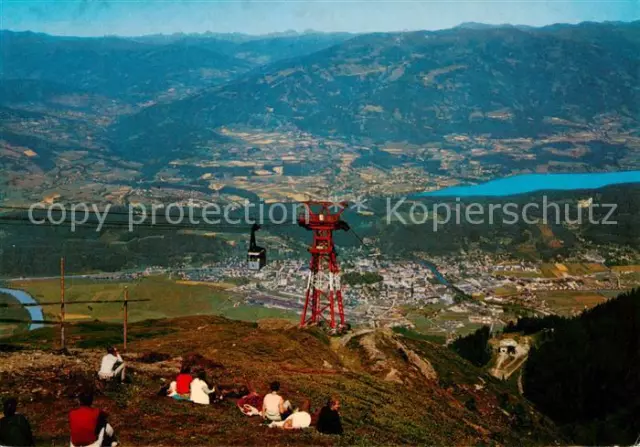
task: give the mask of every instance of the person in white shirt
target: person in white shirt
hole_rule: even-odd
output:
[[[301,407],[297,409],[288,417],[283,421],[275,421],[268,425],[272,428],[295,429],[302,429],[310,427],[312,418],[309,412],[310,404],[308,400],[305,400]]]
[[[273,421],[283,421],[292,413],[291,409],[291,405],[289,401],[285,401],[278,393],[280,386],[280,382],[274,381],[270,386],[271,392],[263,397],[262,414],[264,418]]]
[[[206,381],[206,373],[202,371],[198,373],[198,377],[193,380],[190,384],[190,400],[195,403],[205,405],[210,405],[210,399],[209,395],[215,392],[215,387],[210,388]]]
[[[101,365],[98,375],[101,380],[110,380],[119,376],[120,381],[125,381],[125,364],[123,359],[115,347],[111,346],[107,348],[107,354],[102,358]]]

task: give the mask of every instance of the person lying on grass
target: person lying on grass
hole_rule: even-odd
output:
[[[251,391],[250,393],[244,396],[237,401],[237,406],[244,415],[248,416],[252,416],[261,415],[259,408],[261,408],[264,397],[260,395],[255,391]]]
[[[309,400],[305,400],[302,405],[298,408],[289,416],[283,421],[275,421],[270,424],[269,427],[274,428],[282,428],[286,430],[293,429],[302,429],[310,427],[311,423],[310,404]]]

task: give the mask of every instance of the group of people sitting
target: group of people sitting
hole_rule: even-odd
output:
[[[280,395],[280,383],[276,381],[270,384],[270,392],[262,397],[253,390],[236,401],[241,412],[248,416],[261,416],[270,427],[286,429],[302,429],[315,426],[318,431],[325,434],[342,434],[343,431],[339,413],[340,403],[336,397],[329,398],[325,406],[312,415],[310,411],[309,400],[305,400],[299,407],[295,408]],[[93,392],[84,391],[79,394],[79,407],[69,412],[69,427],[71,436],[70,447],[114,447],[118,445],[113,427],[108,423],[108,418],[105,412],[93,407]],[[224,400],[225,393],[208,383],[205,371],[200,371],[193,377],[190,365],[183,365],[179,376],[160,392],[176,400],[184,400],[203,405],[208,405],[213,401]],[[4,416],[0,421],[0,446],[35,446],[29,422],[25,417],[17,412],[17,401],[14,397],[3,400]],[[109,347],[101,362],[98,378],[104,381],[126,381],[125,362],[115,347]]]
[[[326,434],[342,434],[343,431],[339,412],[340,406],[340,400],[334,397],[329,398],[325,406],[313,415],[311,414],[309,401],[305,399],[300,407],[294,409],[289,400],[284,399],[280,394],[280,383],[276,381],[270,384],[270,392],[263,397],[254,391],[238,400],[237,405],[242,413],[248,416],[261,416],[270,427],[288,429],[303,429],[314,425],[319,432]]]
[[[167,395],[177,400],[187,400],[197,404],[205,405],[209,405],[211,401],[210,395],[214,394],[215,399],[223,399],[222,395],[219,396],[215,395],[216,390],[214,386],[208,383],[205,371],[201,371],[193,378],[190,366],[183,366],[175,381],[171,382],[169,386],[166,390]]]
[[[298,407],[294,408],[289,400],[285,400],[280,394],[280,383],[276,381],[270,384],[270,392],[263,397],[253,390],[236,401],[241,412],[248,416],[261,416],[268,425],[273,428],[292,429],[304,429],[315,425],[319,432],[327,434],[342,434],[342,428],[339,411],[340,403],[337,398],[330,398],[325,406],[312,415],[310,411],[310,404],[307,399]],[[189,365],[183,365],[180,372],[175,380],[161,390],[160,395],[166,395],[177,400],[190,401],[197,404],[207,405],[211,404],[211,395],[216,401],[224,399],[225,392],[208,383],[205,371],[201,371],[193,376]]]

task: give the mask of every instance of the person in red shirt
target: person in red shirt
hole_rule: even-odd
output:
[[[187,366],[183,366],[180,373],[177,377],[175,381],[170,384],[169,392],[169,396],[175,399],[180,400],[189,400],[190,396],[190,385],[193,380],[193,378],[190,372],[190,368]]]
[[[89,392],[82,392],[79,397],[80,407],[69,412],[69,421],[71,436],[71,447],[114,447],[118,444],[115,440],[114,429],[107,423],[107,415],[102,411],[91,406],[93,402],[93,394]]]

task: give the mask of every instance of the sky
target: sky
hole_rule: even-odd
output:
[[[91,36],[114,35],[130,36],[160,33],[168,34],[178,32],[237,32],[251,34],[264,34],[290,30],[301,31],[305,30],[363,32],[440,29],[453,27],[463,22],[504,23],[539,26],[555,23],[578,23],[584,21],[628,21],[640,19],[640,0],[383,0],[131,0],[0,0],[0,29],[28,30],[58,35]]]

